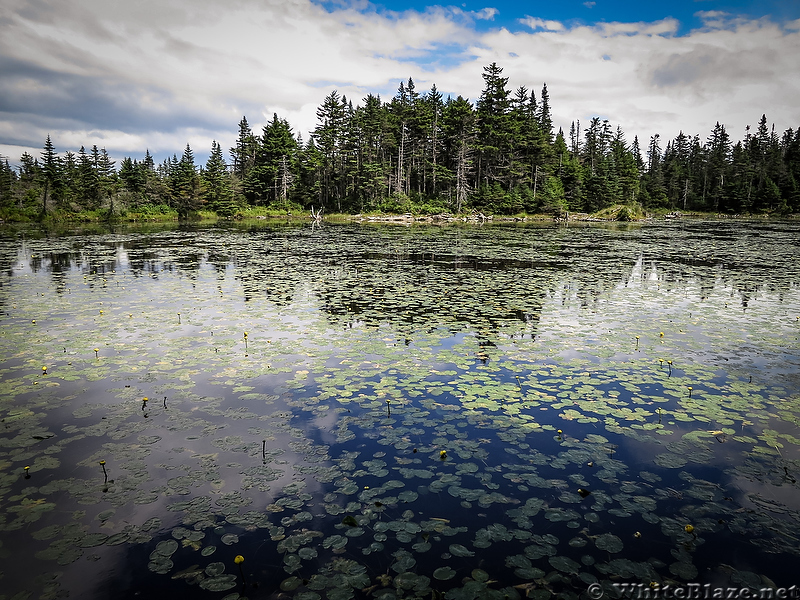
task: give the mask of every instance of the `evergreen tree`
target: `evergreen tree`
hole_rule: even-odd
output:
[[[142,190],[144,182],[140,180],[140,174],[137,163],[129,157],[124,157],[120,164],[119,177],[125,189],[134,193],[138,193]]]
[[[218,143],[212,142],[209,160],[199,173],[188,143],[180,159],[174,155],[157,166],[148,150],[141,162],[126,156],[117,171],[107,152],[94,145],[59,157],[48,134],[39,160],[24,152],[18,174],[0,157],[0,208],[7,213],[45,213],[57,209],[96,210],[107,205],[113,214],[118,196],[132,203],[171,204],[183,219],[204,202],[222,214],[233,214],[236,199],[288,208],[296,204],[347,210],[431,210],[448,205],[454,210],[562,212],[566,209],[592,211],[616,203],[642,203],[648,207],[744,212],[800,212],[800,129],[789,129],[779,136],[762,113],[752,133],[748,126],[744,140],[735,143],[718,122],[705,141],[681,132],[662,149],[660,135],[654,133],[643,153],[637,137],[629,146],[621,129],[595,117],[584,132],[578,119],[572,122],[567,136],[560,130],[554,135],[549,93],[545,83],[538,102],[534,92],[521,85],[511,94],[502,68],[493,63],[483,68],[484,87],[475,105],[460,96],[444,100],[434,84],[426,94],[419,94],[412,78],[401,82],[394,98],[388,103],[369,93],[358,106],[333,90],[317,109],[318,124],[306,145],[276,113],[256,137],[245,117],[240,120],[229,171]]]
[[[209,207],[221,216],[230,217],[236,213],[236,205],[233,200],[233,193],[231,177],[224,159],[220,145],[214,140],[212,144],[211,151],[202,175],[203,183],[203,193],[205,201]]]
[[[77,185],[79,202],[85,207],[91,209],[95,208],[96,204],[99,200],[99,181],[97,171],[93,163],[92,157],[86,153],[84,146],[81,146],[78,155],[77,167],[78,169],[78,181]]]
[[[335,89],[324,99],[323,103],[317,110],[318,124],[313,133],[316,148],[321,154],[320,174],[321,178],[321,203],[323,209],[332,201],[337,202],[337,209],[341,211],[342,191],[342,173],[340,155],[344,126],[345,104]]]
[[[510,105],[509,92],[507,88],[508,78],[502,76],[503,69],[493,62],[483,69],[484,88],[476,107],[477,134],[476,138],[477,160],[477,176],[479,184],[488,188],[490,183],[505,184],[505,190],[510,187],[509,151],[513,130],[511,117],[509,113]]]
[[[449,98],[443,109],[443,122],[446,152],[449,158],[449,170],[450,196],[454,212],[459,213],[465,207],[469,193],[473,187],[471,181],[474,153],[472,143],[475,137],[476,116],[472,106],[467,100],[459,96],[455,101]]]
[[[60,182],[59,175],[59,162],[49,134],[48,133],[42,153],[42,172],[44,187],[42,201],[42,215],[47,214],[48,204],[48,195],[53,194]]]
[[[665,208],[669,205],[669,200],[666,194],[664,183],[664,172],[662,166],[662,150],[659,142],[660,138],[660,134],[654,134],[651,138],[648,146],[647,155],[647,160],[646,175],[644,179],[644,186],[646,194],[645,200],[648,206]]]
[[[783,134],[781,147],[783,159],[781,183],[781,192],[782,196],[786,201],[786,212],[791,212],[795,213],[800,212],[800,127],[793,131],[791,127]]]
[[[695,203],[694,195],[695,181],[692,162],[692,140],[681,131],[677,137],[667,145],[663,158],[663,177],[666,194],[670,205],[680,207],[685,210]]]
[[[244,180],[255,163],[258,146],[258,142],[251,129],[246,118],[244,115],[239,123],[238,136],[234,147],[230,149],[230,154],[233,160],[233,173],[240,181]]]
[[[583,170],[580,164],[578,155],[567,148],[566,139],[561,135],[556,137],[554,149],[559,161],[557,172],[557,177],[561,185],[564,200],[559,202],[557,206],[549,206],[541,204],[534,209],[547,212],[556,212],[560,216],[565,210],[574,211],[583,211]]]
[[[619,197],[612,156],[609,153],[611,142],[611,127],[607,120],[601,122],[599,117],[594,117],[585,133],[584,154],[584,211],[593,212],[617,202]]]
[[[628,203],[633,203],[638,201],[640,178],[641,176],[634,153],[627,147],[622,130],[618,127],[615,135],[611,143],[611,154],[616,172],[616,182],[618,193],[617,202]]]
[[[392,191],[408,196],[410,185],[410,165],[412,155],[411,130],[410,122],[413,111],[413,102],[416,97],[413,81],[409,79],[409,83],[411,87],[410,94],[403,81],[400,82],[398,90],[389,107],[392,118],[392,126],[396,148],[395,168],[392,175],[394,184],[390,183],[390,195]]]
[[[533,128],[532,124],[536,122],[530,115],[530,99],[527,88],[523,86],[518,86],[510,103],[510,111],[512,126],[512,132],[509,150],[510,154],[509,167],[510,184],[512,188],[516,186],[529,177],[535,165],[531,160],[536,145],[535,134],[539,127]]]
[[[14,189],[17,179],[16,174],[10,166],[7,158],[0,156],[0,210],[13,208],[14,202]]]
[[[265,125],[257,148],[255,161],[244,180],[243,187],[247,200],[254,204],[271,204],[286,208],[293,181],[298,148],[290,126],[285,119],[280,119],[274,113],[273,120]]]
[[[436,196],[438,192],[437,182],[442,144],[442,125],[443,97],[434,84],[431,89],[425,97],[425,103],[427,119],[425,123],[425,134],[424,138],[426,143],[425,156],[425,191],[430,196]]]
[[[170,179],[173,204],[178,213],[180,219],[184,219],[200,207],[200,180],[194,160],[193,152],[187,143],[180,161],[174,154],[170,169]]]
[[[114,199],[117,192],[118,177],[114,167],[116,161],[112,161],[105,148],[101,148],[97,164],[97,170],[101,197],[109,202],[108,215],[111,218],[115,213]]]
[[[356,128],[359,133],[359,156],[357,182],[356,186],[360,211],[376,207],[379,202],[388,192],[388,183],[391,175],[387,159],[388,150],[386,140],[392,136],[388,110],[382,105],[380,97],[370,94],[363,100],[364,106],[358,108],[354,117],[356,121]]]
[[[550,106],[549,95],[546,83],[544,83],[542,89],[540,99],[539,110],[537,115],[541,130],[543,131],[546,141],[548,145],[552,144],[553,136],[553,126]]]
[[[728,209],[728,197],[726,185],[730,186],[729,169],[731,154],[731,143],[730,138],[724,126],[717,122],[710,136],[707,141],[706,148],[707,157],[704,176],[702,202],[706,209],[711,209],[717,212]]]
[[[62,205],[66,206],[67,202],[76,200],[78,192],[78,181],[79,177],[76,156],[72,151],[66,151],[64,157],[61,162],[61,188],[60,201]]]
[[[316,146],[312,136],[306,145],[298,155],[298,181],[295,187],[295,195],[299,202],[306,207],[316,206],[318,210],[323,206],[323,195],[322,186],[323,158],[322,154]]]
[[[149,152],[149,149],[146,149],[146,153],[144,158],[142,164],[146,172],[153,172],[155,169],[154,160],[152,156]]]

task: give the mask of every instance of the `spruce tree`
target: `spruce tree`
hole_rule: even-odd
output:
[[[187,218],[191,213],[199,208],[200,200],[200,183],[194,159],[193,153],[188,142],[179,161],[174,154],[170,169],[171,190],[173,197],[173,204],[182,220]]]
[[[456,100],[448,99],[443,111],[443,123],[450,175],[449,180],[451,205],[456,213],[460,213],[467,203],[468,196],[474,186],[472,176],[474,169],[474,150],[473,143],[476,133],[476,117],[472,106],[464,97],[458,96]]]
[[[345,110],[345,104],[337,91],[333,90],[324,100],[322,105],[317,109],[318,124],[313,133],[316,148],[321,154],[320,174],[321,180],[321,200],[322,208],[326,207],[331,201],[335,201],[339,210],[341,210],[341,204],[340,181],[342,177],[340,166],[340,155],[344,124]]]
[[[552,119],[549,96],[546,83],[543,85],[540,97],[539,110],[537,117],[540,125],[540,127],[544,134],[546,143],[551,146],[553,139],[553,126]]]
[[[488,187],[490,183],[503,183],[508,190],[510,177],[509,166],[509,151],[513,129],[510,108],[509,90],[507,88],[508,78],[502,76],[503,69],[494,62],[483,68],[484,89],[476,105],[477,133],[476,141],[477,151],[477,170],[478,184]]]
[[[256,137],[253,134],[246,117],[243,116],[239,124],[238,136],[234,147],[230,149],[230,154],[233,160],[233,174],[241,181],[243,181],[255,163],[258,144]]]
[[[41,154],[42,158],[42,172],[44,187],[42,202],[42,216],[47,215],[48,205],[48,196],[53,193],[59,183],[59,169],[58,158],[56,154],[54,146],[51,141],[50,135],[48,134]]]
[[[220,145],[214,140],[212,144],[211,151],[202,175],[204,184],[203,189],[204,198],[209,207],[221,216],[230,217],[236,213],[236,206],[233,200],[233,194],[231,176],[227,169]]]
[[[9,209],[13,207],[14,203],[14,189],[16,182],[16,174],[10,166],[7,158],[0,156],[0,209]]]

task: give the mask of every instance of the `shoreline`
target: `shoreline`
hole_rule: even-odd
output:
[[[297,213],[244,215],[226,218],[206,213],[190,219],[179,219],[172,215],[165,215],[161,218],[117,218],[110,220],[98,217],[86,218],[76,215],[72,218],[49,219],[42,221],[8,220],[0,219],[0,228],[15,226],[65,227],[76,226],[166,224],[244,223],[253,221],[286,222],[341,223],[424,224],[438,225],[457,224],[485,225],[489,224],[540,223],[564,224],[569,223],[646,223],[679,220],[740,221],[790,221],[800,219],[800,214],[735,214],[674,211],[666,213],[646,213],[641,217],[617,218],[619,212],[606,209],[595,213],[566,213],[560,216],[543,214],[521,215],[488,215],[478,212],[463,214],[442,213],[431,215],[416,215],[412,213],[394,214],[347,214],[337,213],[321,216]]]

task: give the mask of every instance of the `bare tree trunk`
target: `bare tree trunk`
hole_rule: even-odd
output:
[[[456,212],[460,213],[466,200],[467,185],[466,181],[467,177],[467,145],[465,140],[462,140],[458,155],[456,189]]]
[[[432,186],[431,195],[436,195],[436,173],[437,161],[436,163],[437,155],[437,139],[436,135],[438,127],[438,111],[434,110],[434,120],[432,156],[433,160],[432,182]]]
[[[404,191],[405,187],[404,182],[404,170],[403,165],[404,161],[405,131],[405,121],[401,125],[401,136],[398,159],[397,174],[398,191]]]
[[[47,212],[47,199],[49,188],[49,179],[45,178],[45,186],[43,198],[42,209],[42,215],[45,215]]]

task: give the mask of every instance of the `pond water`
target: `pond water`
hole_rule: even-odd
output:
[[[136,228],[54,235],[31,230],[7,230],[0,235],[0,598],[301,598],[574,598],[620,595],[617,584],[734,586],[745,589],[795,586],[800,542],[800,223],[682,221],[633,225],[434,227],[274,224]]]

